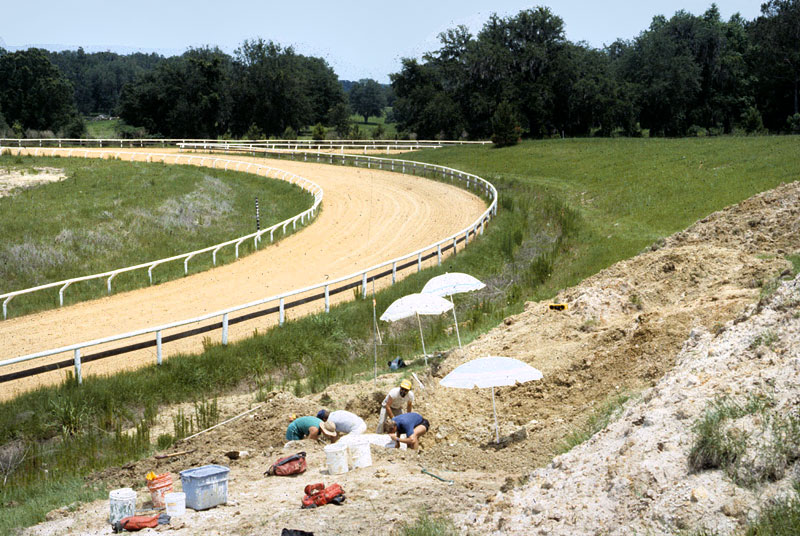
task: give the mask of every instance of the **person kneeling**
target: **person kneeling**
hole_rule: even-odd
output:
[[[343,410],[339,410],[331,412],[323,409],[317,413],[317,417],[322,421],[320,427],[321,432],[331,438],[334,443],[338,440],[339,434],[346,435],[358,435],[363,434],[366,430],[366,423],[358,416],[348,411]]]
[[[413,449],[418,449],[421,436],[425,434],[430,428],[429,421],[416,412],[400,414],[393,419],[388,419],[384,426],[384,430],[388,433],[390,438],[396,442],[395,448],[400,448],[400,443],[404,443]],[[404,438],[399,438],[403,434],[407,436]]]

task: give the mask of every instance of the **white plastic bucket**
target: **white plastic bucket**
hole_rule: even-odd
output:
[[[181,516],[185,514],[185,501],[186,495],[182,492],[172,492],[166,494],[165,497],[166,513],[171,517]]]
[[[109,501],[110,507],[109,521],[112,525],[118,521],[126,517],[135,515],[136,505],[136,492],[130,488],[122,488],[113,490],[109,494]]]
[[[346,445],[338,444],[334,444],[323,447],[326,455],[328,473],[331,475],[342,474],[348,472],[348,450]]]
[[[372,464],[371,449],[370,441],[362,440],[351,443],[348,446],[349,453],[353,469],[359,468],[370,467]]]

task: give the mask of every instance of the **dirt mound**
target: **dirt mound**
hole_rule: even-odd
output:
[[[686,230],[670,237],[666,243],[672,245],[683,243],[710,243],[744,251],[751,254],[760,253],[782,254],[797,251],[797,237],[800,232],[800,192],[796,181],[754,196],[738,204],[714,213],[698,222]]]
[[[316,534],[372,534],[424,506],[437,516],[464,513],[458,520],[480,534],[490,530],[527,532],[508,521],[514,515],[543,515],[530,505],[524,491],[507,501],[495,493],[522,484],[534,469],[548,463],[563,446],[566,435],[579,428],[608,400],[643,392],[642,400],[653,400],[652,387],[664,378],[684,388],[708,383],[724,390],[724,381],[710,381],[714,374],[685,371],[697,356],[683,346],[701,334],[723,333],[744,318],[743,311],[759,300],[760,285],[790,266],[781,255],[800,251],[800,235],[797,231],[800,183],[792,183],[710,216],[636,257],[617,264],[560,293],[554,301],[568,303],[567,311],[550,311],[545,303],[533,303],[462,350],[453,350],[421,380],[425,388],[415,385],[416,409],[431,421],[432,431],[423,437],[421,454],[373,448],[374,466],[335,477],[348,493],[346,506],[307,512],[298,510],[299,493],[307,482],[332,480],[324,472],[324,455],[320,445],[308,443],[280,448],[291,413],[313,414],[321,407],[349,409],[364,416],[371,429],[376,423],[379,398],[401,379],[399,374],[381,375],[378,380],[329,387],[325,393],[298,399],[287,393],[274,394],[257,412],[185,443],[197,451],[185,457],[158,462],[150,458],[103,474],[115,484],[141,482],[142,475],[154,467],[176,471],[209,462],[231,465],[231,496],[236,505],[192,516],[193,527],[177,530],[185,535],[203,528],[249,534],[266,524],[314,530]],[[542,381],[495,390],[501,444],[495,445],[491,390],[444,389],[437,381],[461,363],[486,354],[505,355],[523,360],[544,372]],[[552,504],[556,517],[542,522],[550,530],[563,520],[573,520],[572,534],[604,529],[589,523],[598,487],[584,479],[578,492]],[[608,457],[607,467],[621,454],[619,448],[592,453],[595,458],[579,460],[578,448],[564,456],[575,456],[561,473],[550,467],[546,484],[539,482],[536,490],[562,489],[575,473],[590,474],[590,469]],[[275,481],[261,475],[270,462],[281,455],[301,448],[309,452],[310,471],[300,479]],[[99,501],[82,507],[67,521],[49,526],[88,532],[101,530],[100,514],[107,503]],[[640,516],[646,511],[628,495],[616,515]],[[579,496],[588,514],[557,510]],[[681,496],[683,503],[669,498],[659,516],[685,507],[689,496]],[[226,450],[248,450],[252,456],[232,462],[223,457]],[[452,487],[421,473],[422,467],[456,483]],[[628,426],[642,427],[639,413],[625,416]],[[638,490],[659,497],[669,485]],[[661,463],[645,456],[640,461],[644,469]],[[30,533],[47,534],[47,525],[31,529]],[[486,501],[497,504],[490,510],[476,509]],[[683,443],[668,452],[679,453],[686,449]],[[657,478],[670,483],[671,473]],[[624,488],[635,497],[637,488]]]
[[[464,526],[483,534],[632,534],[675,534],[685,530],[721,534],[739,533],[764,505],[792,496],[792,483],[797,473],[797,438],[783,428],[797,413],[800,387],[800,276],[786,284],[762,307],[749,306],[745,315],[727,325],[717,336],[701,329],[693,331],[678,356],[677,366],[625,410],[620,419],[590,440],[531,474],[531,483],[507,496],[499,494],[491,506],[461,517]],[[742,439],[741,461],[732,468],[693,471],[690,452],[695,442],[694,424],[711,408],[718,407],[726,402],[731,426]],[[764,333],[770,333],[769,342],[764,342]]]

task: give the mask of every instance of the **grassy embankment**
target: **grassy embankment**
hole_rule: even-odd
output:
[[[445,271],[467,271],[490,283],[489,293],[457,299],[463,340],[470,340],[522,308],[527,297],[544,298],[684,227],[708,213],[800,176],[800,138],[725,138],[694,140],[564,140],[526,143],[509,149],[453,148],[416,153],[408,158],[444,164],[477,173],[492,181],[501,192],[501,209],[485,237],[439,267],[408,278],[377,296],[379,312],[403,294],[418,291],[429,277]],[[0,522],[0,532],[41,519],[48,509],[72,502],[79,491],[89,496],[102,496],[106,490],[84,490],[78,477],[98,467],[120,462],[114,454],[115,441],[126,456],[146,455],[146,424],[158,405],[203,398],[244,386],[257,391],[279,385],[300,394],[320,390],[332,382],[350,380],[372,367],[371,330],[372,309],[368,299],[335,307],[330,315],[318,315],[288,322],[285,326],[229,346],[209,345],[201,355],[175,357],[164,364],[108,378],[87,378],[81,388],[72,383],[31,393],[0,406],[0,445],[16,438],[22,444],[48,444],[50,455],[41,448],[22,463],[0,492],[0,503],[10,506]],[[378,362],[396,354],[407,356],[419,351],[418,333],[413,328],[389,333]],[[425,337],[429,349],[452,347],[455,337],[446,331],[448,318],[427,321]],[[125,443],[112,431],[122,423],[140,423],[141,437]],[[55,456],[68,451],[83,453],[68,464],[59,463]],[[39,497],[37,505],[22,504],[30,495]],[[145,398],[155,404],[147,409],[141,405]]]
[[[0,292],[18,290],[56,281],[134,265],[208,247],[255,231],[255,198],[259,197],[261,229],[301,212],[311,206],[313,198],[298,187],[279,180],[269,180],[249,174],[199,168],[78,158],[41,158],[0,156],[0,169],[35,173],[34,166],[64,169],[67,179],[0,199],[0,227],[2,234],[0,245]],[[8,305],[10,317],[58,306],[58,287],[14,298]],[[107,295],[104,279],[73,284],[65,293],[65,304]],[[112,291],[117,292],[149,285],[147,269],[118,275],[113,282]],[[153,271],[154,284],[185,275],[182,261],[177,261],[158,266]],[[213,267],[211,253],[206,253],[189,261],[190,274]],[[235,247],[227,246],[217,253],[217,265],[235,260]],[[240,256],[253,252],[253,242],[249,240],[240,245]]]

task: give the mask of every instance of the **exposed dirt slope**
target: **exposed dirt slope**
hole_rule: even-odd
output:
[[[547,530],[567,534],[590,534],[607,529],[590,523],[595,500],[623,522],[651,515],[651,511],[633,503],[638,488],[628,487],[618,496],[611,496],[593,467],[602,465],[633,471],[619,449],[576,450],[566,456],[587,452],[586,460],[569,459],[564,470],[552,465],[535,473],[533,494],[567,488],[577,466],[586,477],[579,494],[553,498],[545,513],[531,509],[527,487],[507,498],[496,493],[523,483],[535,468],[548,464],[568,433],[585,422],[593,408],[621,392],[645,393],[638,404],[652,402],[662,390],[649,389],[660,381],[671,382],[691,400],[691,390],[727,367],[725,359],[715,361],[713,374],[688,376],[686,368],[697,355],[680,349],[713,338],[709,333],[736,331],[732,327],[758,299],[761,284],[789,268],[782,255],[799,251],[798,215],[800,183],[792,183],[710,216],[664,242],[661,246],[613,266],[562,292],[554,301],[569,303],[567,312],[549,312],[545,303],[529,303],[525,310],[460,351],[452,351],[435,371],[422,379],[427,389],[417,389],[419,411],[432,422],[432,431],[423,438],[421,454],[373,449],[374,466],[335,477],[349,495],[346,505],[302,512],[298,507],[304,484],[332,479],[325,474],[322,446],[305,443],[302,448],[309,452],[310,470],[300,478],[279,480],[261,476],[270,462],[286,451],[279,448],[291,413],[311,413],[321,407],[323,396],[332,400],[328,407],[349,409],[364,416],[371,427],[376,421],[377,400],[397,378],[390,375],[381,376],[378,382],[334,386],[322,395],[298,399],[287,393],[278,393],[257,413],[187,442],[196,452],[167,462],[145,460],[103,474],[115,485],[134,484],[141,489],[142,476],[150,469],[177,471],[201,464],[226,462],[225,450],[249,450],[252,456],[231,463],[230,499],[236,504],[201,513],[191,512],[178,523],[180,535],[210,530],[234,534],[279,534],[282,527],[303,528],[319,535],[383,533],[424,505],[435,515],[455,515],[465,532],[480,534],[493,531],[529,534],[537,521]],[[490,390],[465,391],[441,388],[436,381],[462,362],[485,354],[505,355],[526,361],[544,372],[544,380],[496,391],[502,438],[500,448],[494,447]],[[53,512],[53,521],[30,530],[29,534],[79,533],[100,534],[109,532],[103,521],[107,500],[81,506],[75,514]],[[688,498],[681,494],[682,502],[664,498],[663,524],[646,525],[647,530],[680,529],[675,510],[685,509]],[[645,406],[631,406],[618,428],[648,422]],[[240,396],[224,402],[230,414],[254,404],[252,398]],[[686,456],[686,428],[672,443],[675,455]],[[733,522],[714,525],[723,531],[742,522],[741,510],[727,509]],[[452,487],[420,473],[422,466],[456,483]],[[725,389],[727,383],[715,380],[704,387],[703,398],[713,389]],[[579,499],[589,508],[580,516],[568,506]],[[683,523],[694,523],[705,510],[696,507]],[[642,441],[657,448],[646,427],[634,429],[645,436]],[[671,486],[650,486],[654,501]],[[664,482],[686,476],[684,467],[666,476]],[[589,448],[612,432],[606,432],[582,448]],[[761,364],[748,361],[756,374]],[[645,456],[636,463],[647,464],[652,458]],[[785,347],[796,356],[796,344]],[[683,419],[683,427],[691,427],[691,419]],[[661,411],[673,402],[666,398]],[[692,408],[702,408],[702,398]],[[620,508],[606,502],[618,500]]]

